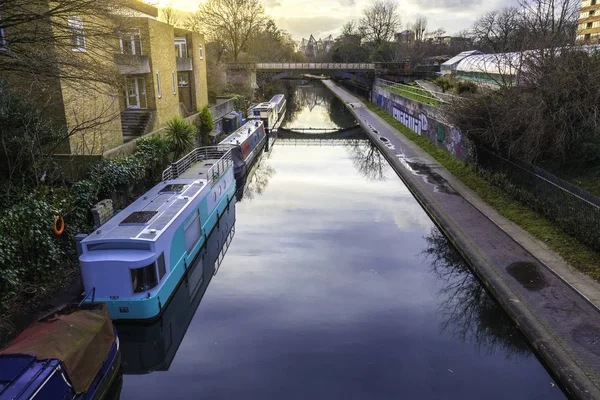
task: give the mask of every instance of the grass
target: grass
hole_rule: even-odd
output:
[[[478,195],[482,199],[502,215],[518,225],[559,254],[572,266],[596,280],[600,280],[600,254],[594,251],[573,237],[564,232],[547,218],[514,199],[501,189],[482,178],[472,167],[454,158],[444,150],[429,141],[403,125],[386,112],[372,103],[365,101],[366,106],[408,138],[414,142],[434,158],[450,172]]]
[[[557,172],[558,176],[572,183],[594,195],[600,197],[600,168],[596,167],[595,169],[583,171],[579,171]]]
[[[384,84],[383,86],[392,91],[400,95],[419,102],[431,105],[438,105],[441,103],[433,97],[431,93],[419,87],[411,86],[407,85],[397,84],[392,85]]]

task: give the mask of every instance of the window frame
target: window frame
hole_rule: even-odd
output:
[[[202,228],[199,209],[196,209],[193,214],[184,223],[184,245],[185,245],[188,256],[194,248],[202,237]],[[187,239],[188,237],[187,232],[191,227],[197,228],[198,233],[196,238],[191,243],[187,243]]]
[[[141,32],[140,28],[131,28],[128,33],[121,34],[119,38],[121,54],[140,55],[143,55],[143,46],[141,36]],[[131,53],[126,53],[124,44],[123,39],[125,37],[129,37],[129,42],[131,47],[130,49]],[[136,51],[136,41],[139,41],[139,54]]]
[[[172,70],[172,79],[173,91],[173,95],[176,95],[177,93],[177,83],[176,74],[174,70]]]
[[[133,293],[136,294],[143,293],[151,290],[157,286],[159,282],[156,262],[152,262],[152,263],[140,268],[131,268],[130,273]],[[139,272],[143,272],[146,285],[142,285],[138,282]]]
[[[87,44],[85,33],[84,21],[82,17],[76,16],[70,16],[66,18],[69,30],[72,36],[71,39],[71,45],[72,51],[79,52],[87,52],[86,48]]]
[[[174,40],[175,45],[177,54],[177,57],[184,58],[185,58],[189,57],[188,53],[187,38],[183,37],[175,37]]]
[[[160,72],[158,71],[156,71],[156,75],[157,91],[157,96],[159,99],[162,98],[162,91],[160,79]]]

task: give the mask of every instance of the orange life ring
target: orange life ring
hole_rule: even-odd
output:
[[[54,225],[54,233],[57,235],[61,235],[64,231],[65,227],[65,223],[64,220],[61,216],[57,215],[55,218]]]

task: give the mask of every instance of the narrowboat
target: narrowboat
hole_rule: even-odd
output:
[[[285,95],[281,94],[276,94],[270,101],[257,104],[250,107],[247,113],[249,119],[259,119],[263,121],[265,125],[265,129],[268,135],[272,131],[278,128],[284,118],[286,109],[286,102]]]
[[[250,120],[218,144],[221,146],[234,146],[232,150],[234,158],[234,175],[236,180],[241,180],[256,159],[266,142],[266,135],[263,121],[257,120]]]
[[[6,348],[0,351],[0,399],[22,400],[29,399],[73,399],[77,400],[102,399],[111,390],[112,386],[120,377],[121,356],[118,337],[104,305],[97,304],[83,308],[68,308],[40,320],[25,330]]]
[[[186,271],[186,276],[174,295],[173,299],[166,308],[161,318],[151,324],[136,324],[123,321],[117,322],[123,359],[123,374],[146,374],[155,371],[168,371],[181,343],[212,278],[217,272],[235,234],[235,207],[236,201],[234,197],[221,217],[214,231],[210,234],[202,248],[197,262]]]
[[[236,184],[234,179],[232,149],[216,146],[198,147],[163,171],[163,181],[155,186],[82,240],[79,247],[79,258],[82,281],[86,291],[95,290],[96,301],[105,303],[112,320],[125,320],[150,321],[160,316],[186,274],[186,270],[195,262],[203,245],[230,201],[234,197]]]

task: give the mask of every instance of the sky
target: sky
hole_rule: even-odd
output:
[[[363,10],[373,4],[373,0],[261,0],[268,14],[273,17],[279,28],[288,31],[295,40],[307,38],[312,34],[318,39],[332,34],[335,38],[340,32],[342,25],[350,20],[359,18]],[[468,28],[477,17],[487,12],[514,4],[514,0],[398,0],[399,7],[403,30],[418,17],[426,17],[428,21],[427,31],[432,31],[438,28],[444,28],[449,35]],[[200,0],[155,0],[158,6],[165,6],[172,1],[173,8],[183,11],[195,11]]]

